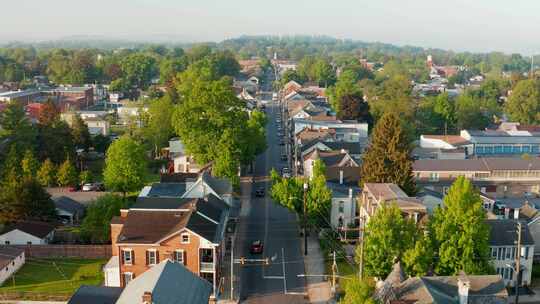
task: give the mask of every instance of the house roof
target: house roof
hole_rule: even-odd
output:
[[[365,183],[364,186],[363,191],[369,192],[372,195],[378,200],[383,200],[381,201],[389,200],[393,200],[399,198],[408,198],[408,196],[398,185],[391,183]]]
[[[184,183],[190,180],[196,180],[198,176],[198,173],[173,173],[169,174],[162,174],[160,177],[160,182],[163,183]]]
[[[70,299],[67,304],[115,304],[117,300],[122,292],[122,288],[118,287],[92,286],[88,285],[81,285],[77,290]]]
[[[218,194],[220,195],[225,194],[231,194],[233,191],[231,183],[226,179],[218,178],[212,176],[212,175],[205,171],[205,172],[202,173],[201,177],[204,182]]]
[[[408,279],[397,288],[397,299],[408,303],[435,303],[433,304],[459,303],[458,282],[461,276],[434,276],[430,277],[424,276],[422,277],[412,277]],[[471,276],[466,276],[466,280],[470,283],[468,302],[470,304],[491,303],[498,304],[507,303],[507,299],[508,295],[505,284],[500,275],[473,275]]]
[[[183,304],[189,303],[192,304],[207,304],[212,291],[212,285],[207,281],[194,274],[179,263],[175,263],[168,260],[164,260],[143,273],[128,284],[122,292],[116,304],[127,304],[140,303],[144,292],[152,292],[152,303]]]
[[[311,129],[307,127],[305,127],[305,128],[296,134],[296,138],[297,138],[302,141],[309,141],[317,139],[324,139],[335,138],[336,133],[335,129]]]
[[[186,189],[186,183],[153,183],[150,190],[146,196],[151,197],[181,197],[185,193]]]
[[[413,165],[413,171],[479,171],[486,172],[500,170],[540,170],[540,158],[523,159],[519,158],[510,158],[501,157],[497,158],[460,159],[426,159],[416,160]]]
[[[469,141],[461,136],[457,135],[422,135],[424,138],[429,139],[434,139],[443,141],[455,146],[458,146],[470,144],[470,141]]]
[[[72,214],[76,214],[76,213],[80,214],[84,213],[86,207],[82,204],[68,197],[64,196],[59,196],[61,197],[57,197],[53,198],[53,200],[57,209],[63,210],[68,212]]]
[[[138,197],[135,204],[130,209],[186,209],[187,204],[192,203],[196,203],[198,199],[196,198],[190,198],[168,197]]]
[[[313,151],[304,156],[304,160],[311,159],[320,159],[325,164],[327,168],[332,167],[358,167],[358,164],[354,160],[347,152],[343,153],[342,151],[325,151],[315,148]],[[351,165],[345,165],[343,162],[347,160],[348,159],[355,163]]]
[[[154,244],[173,234],[177,233],[186,228],[196,233],[207,240],[214,243],[219,243],[221,239],[229,209],[225,202],[213,195],[209,195],[203,199],[199,198],[193,199],[178,200],[176,204],[173,202],[157,202],[158,208],[144,210],[143,205],[152,206],[152,202],[144,202],[139,204],[139,209],[130,209],[124,219],[120,222],[123,226],[118,238],[118,243]],[[175,206],[183,207],[183,209],[173,210]],[[136,203],[135,207],[140,203]]]
[[[24,249],[14,247],[6,246],[0,246],[0,270],[3,270],[4,267],[8,265],[17,257],[21,255],[24,251]]]
[[[490,236],[489,240],[490,246],[514,246],[517,242],[518,234],[517,236],[518,226],[517,221],[510,219],[491,219],[486,221],[490,228]],[[520,226],[522,226],[522,234],[521,239],[522,245],[534,245],[534,241],[530,232],[527,225],[524,223]]]
[[[7,229],[2,233],[6,233],[14,230],[19,230],[39,238],[44,238],[56,228],[49,223],[36,221],[21,221],[7,227]]]
[[[119,235],[117,243],[127,243],[148,244],[152,244],[156,243],[165,237],[184,228],[188,222],[192,214],[190,211],[166,211],[130,210]]]

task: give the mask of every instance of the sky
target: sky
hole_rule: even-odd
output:
[[[93,37],[118,39],[184,42],[219,41],[244,35],[326,35],[370,42],[378,42],[476,52],[490,51],[517,52],[524,54],[540,54],[540,23],[537,18],[540,10],[540,1],[536,0],[358,0],[274,0],[270,1],[252,0],[51,0],[1,0],[0,27],[0,43],[12,41],[38,41],[62,39],[68,37]]]

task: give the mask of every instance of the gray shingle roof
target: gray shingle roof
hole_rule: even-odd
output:
[[[93,286],[85,285],[81,285],[73,295],[68,302],[68,304],[115,304],[120,295],[123,288],[115,287]]]
[[[184,193],[186,189],[186,184],[184,183],[153,183],[150,191],[147,196],[152,197],[150,196],[165,197],[181,197]]]
[[[207,281],[197,276],[183,266],[179,263],[174,263],[169,260],[165,260],[143,273],[128,284],[118,299],[117,304],[127,304],[140,303],[144,292],[152,292],[152,302],[158,304],[207,304],[212,291],[212,285]]]
[[[517,234],[518,228],[517,221],[510,219],[491,219],[486,221],[490,228],[490,235],[489,242],[490,246],[514,246],[517,242],[518,235]],[[534,241],[526,223],[522,223],[522,234],[521,239],[522,245],[534,245]]]
[[[64,196],[60,196],[60,197],[53,198],[53,200],[57,209],[63,210],[68,212],[72,214],[83,214],[86,208],[84,205],[68,197]]]

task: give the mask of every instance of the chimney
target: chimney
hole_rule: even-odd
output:
[[[343,170],[340,170],[339,173],[339,184],[343,185],[341,184],[343,184],[344,173],[343,175]]]
[[[517,220],[519,219],[519,209],[517,208],[515,209],[514,210],[514,219]]]
[[[470,285],[470,280],[469,280],[464,272],[461,272],[458,277],[458,285],[459,303],[462,304],[468,304],[468,297]]]
[[[142,304],[152,304],[152,293],[148,291],[146,291],[142,296]]]

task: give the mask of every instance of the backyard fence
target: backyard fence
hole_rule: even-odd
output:
[[[5,292],[0,292],[0,301],[13,301],[17,300],[40,301],[66,301],[70,299],[72,293],[57,293],[51,294],[53,293],[40,292],[18,291],[9,291]]]
[[[24,249],[26,258],[71,258],[94,259],[109,259],[112,255],[111,245],[50,245],[10,245],[10,247],[14,247]]]

